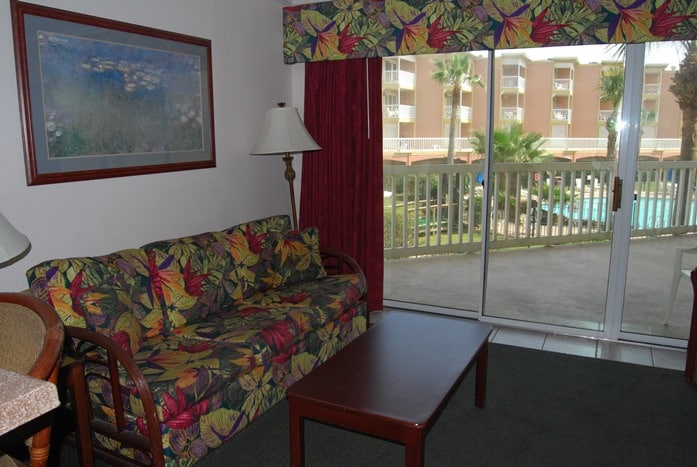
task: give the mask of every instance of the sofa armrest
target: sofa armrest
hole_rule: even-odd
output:
[[[144,376],[131,356],[114,342],[105,336],[84,328],[65,326],[67,340],[71,342],[75,351],[81,356],[78,367],[80,371],[71,371],[67,384],[74,391],[73,398],[74,409],[78,427],[78,436],[84,439],[94,432],[117,441],[150,456],[153,466],[164,466],[164,453],[159,421],[152,393]],[[97,365],[107,370],[108,374],[107,378],[113,398],[115,425],[93,416],[86,380],[89,365]],[[124,371],[133,382],[137,393],[142,403],[145,419],[147,434],[126,430],[125,410],[121,403],[123,392],[118,375]],[[111,463],[122,463],[130,460],[115,453],[95,447],[95,455]]]
[[[320,245],[320,253],[323,265],[329,275],[346,274],[353,273],[363,275],[363,271],[355,260],[348,255],[338,250]]]

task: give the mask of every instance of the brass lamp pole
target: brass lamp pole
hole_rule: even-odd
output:
[[[288,181],[294,229],[298,230],[298,224],[294,190],[295,171],[292,166],[293,160],[291,153],[320,150],[321,148],[314,140],[305,127],[300,118],[297,108],[285,106],[285,103],[278,103],[277,107],[269,109],[266,114],[258,141],[250,153],[254,155],[282,155],[285,166],[284,178]]]

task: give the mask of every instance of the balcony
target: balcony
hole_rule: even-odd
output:
[[[416,116],[416,107],[408,105],[385,105],[383,108],[383,118],[388,119],[392,119],[400,121],[413,121]]]
[[[600,110],[599,113],[598,119],[602,122],[606,122],[611,116],[613,112],[613,110]]]
[[[386,70],[383,74],[383,85],[390,85],[393,87],[397,87],[401,89],[406,89],[411,90],[415,89],[416,79],[415,73],[413,73],[401,70]]]
[[[472,117],[472,108],[468,106],[460,106],[459,110],[460,120],[466,122],[471,121]],[[448,119],[451,118],[452,110],[452,106],[446,105],[443,110],[443,116]]]
[[[383,174],[386,196],[384,206],[385,299],[407,301],[457,309],[462,307],[462,295],[477,294],[479,288],[463,284],[478,280],[479,255],[451,255],[481,252],[484,220],[482,177],[483,166],[476,164],[434,164],[410,166],[385,166]],[[566,257],[592,256],[598,260],[598,270],[607,269],[607,241],[611,238],[613,221],[609,204],[614,165],[600,162],[546,162],[525,164],[499,163],[493,165],[489,190],[497,195],[490,209],[489,246],[507,266],[512,277],[497,277],[496,283],[516,284],[515,271],[529,270],[531,264],[543,264],[570,280],[585,277]],[[697,161],[639,162],[634,187],[636,199],[632,201],[631,235],[632,239],[643,239],[632,253],[648,269],[640,274],[656,279],[640,283],[642,296],[649,296],[651,309],[627,324],[630,328],[684,339],[688,328],[691,294],[684,282],[669,326],[663,326],[675,248],[694,246],[697,229]],[[510,316],[519,319],[564,324],[572,313],[569,306],[560,307],[556,300],[544,300],[549,306],[532,307],[540,316]],[[589,310],[600,310],[603,297],[581,297],[574,311],[582,314],[583,327],[594,330],[602,319]],[[552,259],[549,248],[536,248],[550,245],[565,246],[563,255]],[[671,252],[647,263],[659,246],[662,252]],[[682,221],[672,213],[683,209],[686,215]],[[525,281],[529,287],[545,287],[543,283]],[[478,303],[475,296],[468,303]],[[509,304],[517,299],[511,295]],[[655,242],[653,251],[649,242]],[[431,284],[424,288],[418,284]]]
[[[525,85],[526,79],[520,76],[503,76],[501,83],[501,92],[506,92],[525,93]]]
[[[524,109],[519,107],[501,107],[501,120],[518,121],[522,122],[524,117]]]
[[[573,80],[569,79],[553,79],[553,92],[557,94],[570,94],[573,90]]]
[[[659,84],[644,84],[643,93],[646,96],[656,96],[660,95],[660,91],[661,85]]]
[[[571,113],[572,113],[571,109],[553,109],[552,112],[552,119],[558,121],[563,121],[569,123],[571,123]]]

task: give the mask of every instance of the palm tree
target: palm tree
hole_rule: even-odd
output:
[[[606,121],[606,126],[608,133],[607,140],[607,159],[612,160],[616,159],[618,129],[617,126],[619,110],[622,101],[624,86],[624,68],[617,66],[602,72],[600,82],[600,101],[611,104],[612,110],[610,115]]]
[[[673,78],[673,83],[669,88],[670,92],[673,93],[682,112],[682,136],[681,143],[680,160],[697,160],[697,147],[694,140],[697,136],[697,43],[693,41],[685,42],[686,52],[687,52]]]
[[[541,133],[536,132],[524,133],[523,128],[521,123],[516,122],[509,127],[495,130],[493,136],[493,162],[513,162],[520,163],[543,162],[551,158],[553,154],[545,152],[542,146],[545,142],[542,138]],[[474,131],[471,141],[472,147],[474,151],[480,154],[485,154],[486,148],[486,134],[482,131]],[[507,184],[509,187],[509,197],[515,197],[518,188],[515,180],[510,180]]]
[[[458,53],[450,56],[450,58],[445,60],[435,60],[434,63],[437,68],[432,74],[432,78],[444,85],[453,85],[448,141],[448,149],[446,161],[447,164],[454,164],[456,125],[460,125],[460,108],[462,89],[462,85],[468,82],[482,86],[484,85],[479,75],[474,75],[470,74],[472,66],[471,54],[466,53]],[[444,174],[443,181],[445,204],[449,204],[450,191],[449,187],[452,186],[453,190],[452,196],[456,199],[460,197],[457,187],[457,181],[451,185],[448,176]],[[456,209],[452,216],[453,225],[455,226],[459,221],[459,214]],[[445,217],[446,213],[441,213]]]
[[[445,60],[435,60],[434,63],[438,69],[432,73],[432,78],[442,84],[453,85],[449,131],[448,148],[446,163],[450,164],[454,164],[455,140],[455,128],[460,122],[460,106],[462,89],[462,85],[468,82],[480,86],[484,86],[480,76],[470,74],[472,66],[471,54],[466,53],[458,53]]]
[[[697,43],[693,41],[685,42],[686,54],[673,78],[673,83],[668,89],[673,93],[682,112],[682,122],[680,160],[697,160],[697,146],[694,141],[697,136]],[[676,221],[683,225],[686,218],[688,203],[682,203],[683,208],[675,213],[677,217]],[[682,184],[677,188],[682,190],[682,199],[688,200],[688,184]],[[676,208],[681,203],[676,203]],[[680,177],[676,172],[675,176]]]
[[[542,162],[548,159],[553,155],[545,152],[542,148],[544,141],[541,134],[537,132],[524,133],[522,124],[516,122],[509,127],[495,130],[493,137],[493,158],[494,162]],[[484,131],[474,131],[471,143],[474,151],[480,154],[484,154],[486,149],[486,137]]]

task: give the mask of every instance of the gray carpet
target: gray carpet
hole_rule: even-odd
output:
[[[682,372],[493,344],[490,348],[487,405],[483,410],[473,407],[474,374],[468,375],[427,436],[425,466],[652,466],[697,466],[697,387],[685,382]],[[313,422],[305,423],[306,465],[311,467],[404,466],[404,447],[399,444]],[[285,400],[260,417],[244,430],[200,461],[197,466],[289,466],[288,409]],[[60,457],[60,465],[77,465],[73,449],[65,448]]]
[[[426,438],[426,466],[697,466],[697,387],[686,383],[681,372],[493,344],[490,351],[487,407],[479,410],[473,406],[474,376],[469,374]],[[313,422],[306,422],[306,466],[404,466],[404,447],[398,444]],[[197,466],[281,466],[289,464],[287,406],[284,401],[262,416],[241,433],[205,458]]]

